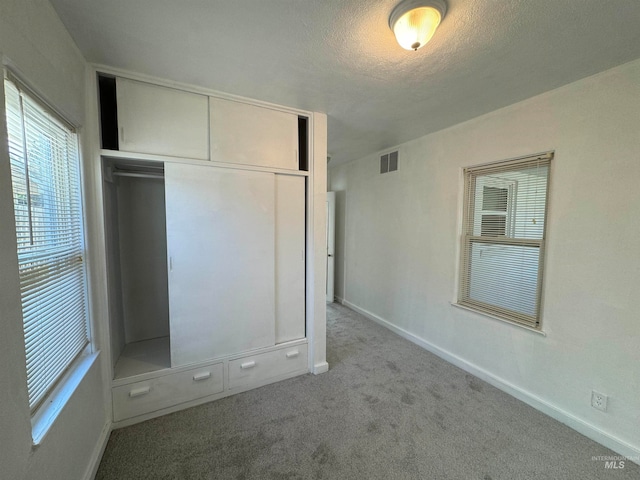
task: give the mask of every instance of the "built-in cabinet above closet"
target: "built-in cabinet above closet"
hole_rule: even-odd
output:
[[[208,100],[207,96],[184,91],[116,77],[116,94],[119,150],[130,152],[154,154],[207,160],[209,156]]]
[[[298,116],[294,114],[240,102],[210,97],[211,146],[211,160],[216,161],[295,170],[299,169]]]
[[[308,119],[290,112],[102,74],[98,79],[102,141],[101,153],[109,302],[109,340],[113,371],[112,398],[115,424],[132,423],[166,412],[310,371],[306,316],[307,280],[308,151],[307,136]]]
[[[307,170],[307,118],[290,112],[244,101],[215,97],[123,78],[103,75],[99,77],[100,93],[100,109],[102,128],[102,148],[126,152],[205,160],[249,166],[294,170]]]

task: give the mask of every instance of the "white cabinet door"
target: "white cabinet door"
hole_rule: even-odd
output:
[[[169,266],[169,294],[172,366],[178,366],[213,358],[273,345],[275,341],[275,272],[274,260],[275,242],[275,175],[270,173],[235,170],[214,167],[166,163],[165,177]]]
[[[304,338],[305,334],[305,178],[294,176],[277,174],[276,179],[276,344],[296,339]]]
[[[116,78],[117,110],[119,133],[119,149],[123,151],[200,159],[208,160],[208,97],[179,90],[121,78]]]
[[[298,116],[293,114],[239,102],[210,97],[210,111],[211,133],[210,144],[212,161],[216,161],[270,167],[298,170]]]

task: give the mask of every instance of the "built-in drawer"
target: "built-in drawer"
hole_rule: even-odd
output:
[[[245,357],[235,360],[229,362],[229,388],[234,388],[252,385],[278,376],[302,372],[308,369],[307,347],[306,343],[269,352]]]
[[[224,389],[223,376],[223,363],[211,365],[171,374],[139,382],[120,386],[112,388],[114,421],[119,421],[142,414],[148,413],[213,394],[221,393]]]

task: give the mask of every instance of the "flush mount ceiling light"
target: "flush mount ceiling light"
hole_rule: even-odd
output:
[[[416,50],[426,44],[432,37],[441,21],[444,17],[447,9],[447,6],[444,0],[402,0],[393,10],[389,18],[389,25],[401,47],[408,50]]]

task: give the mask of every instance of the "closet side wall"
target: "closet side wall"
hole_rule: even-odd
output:
[[[112,367],[114,367],[125,346],[124,315],[122,301],[121,261],[120,256],[120,240],[118,216],[118,199],[117,184],[109,181],[103,181],[104,192],[106,235],[106,246],[108,259],[107,264],[107,276],[109,292],[108,298],[109,310],[111,358]]]
[[[161,337],[169,336],[169,320],[165,207],[164,179],[156,178],[120,177],[118,191],[118,227],[120,234],[120,258],[122,285],[122,299],[124,319],[125,342],[129,343]]]

